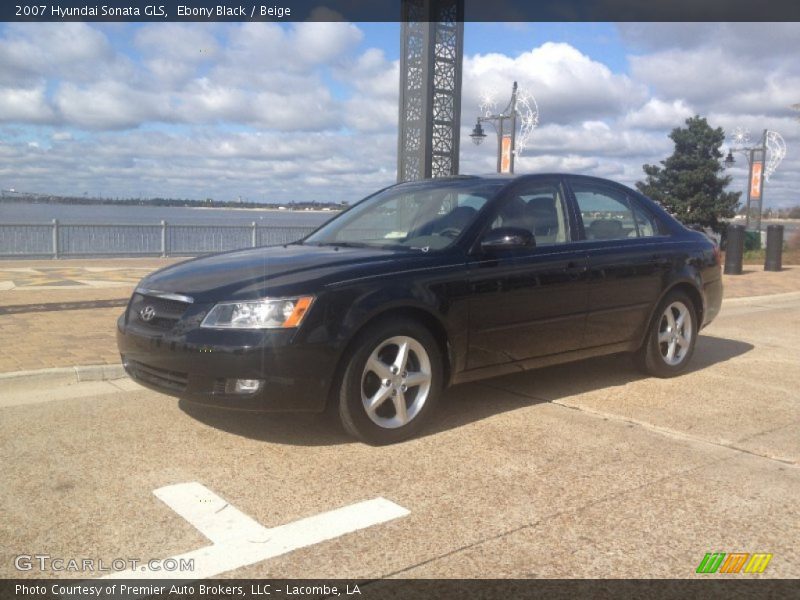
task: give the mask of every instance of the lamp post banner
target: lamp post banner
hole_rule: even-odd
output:
[[[753,200],[761,199],[763,171],[763,161],[754,161],[751,168],[750,183],[750,199]]]
[[[502,139],[501,150],[501,158],[500,173],[512,173],[512,163],[511,159],[512,151],[512,134],[505,134]]]
[[[763,200],[764,173],[766,153],[762,148],[754,148],[750,150],[750,171],[747,200],[746,223],[747,230],[753,230],[760,231]]]

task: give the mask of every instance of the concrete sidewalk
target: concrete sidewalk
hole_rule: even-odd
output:
[[[136,284],[146,274],[161,267],[185,260],[180,258],[147,258],[143,259],[100,259],[17,261],[0,261],[0,373],[85,365],[116,364],[119,360],[115,339],[115,324]],[[758,296],[800,291],[800,266],[786,266],[782,272],[764,272],[761,266],[746,265],[742,276],[725,276],[725,298]]]

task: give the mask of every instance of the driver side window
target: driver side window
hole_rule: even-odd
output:
[[[532,183],[517,190],[513,197],[509,198],[500,210],[492,224],[492,229],[503,227],[514,227],[528,230],[534,235],[537,246],[542,246],[566,243],[569,238],[567,213],[560,184],[556,183]]]
[[[424,198],[419,194],[408,194],[400,195],[379,205],[372,211],[356,218],[346,230],[337,233],[336,237],[337,241],[363,240],[381,242],[387,239],[404,239],[407,234],[424,203]]]

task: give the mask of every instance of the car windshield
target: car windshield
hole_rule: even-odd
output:
[[[375,194],[328,223],[304,240],[303,244],[357,246],[435,250],[447,248],[473,223],[479,211],[506,182],[479,179],[435,181],[399,185]]]

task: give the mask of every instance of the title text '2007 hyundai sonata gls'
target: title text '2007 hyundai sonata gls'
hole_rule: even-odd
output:
[[[552,174],[516,177],[457,177],[394,185],[366,198],[296,243],[214,254],[170,266],[143,278],[118,322],[118,344],[124,366],[133,379],[157,390],[195,402],[240,409],[284,411],[321,411],[333,402],[347,432],[372,444],[392,443],[412,436],[427,420],[447,385],[598,355],[632,352],[643,371],[663,378],[683,373],[691,359],[699,330],[717,315],[723,297],[718,249],[704,234],[687,229],[655,203],[632,189],[606,180],[584,176]]]

